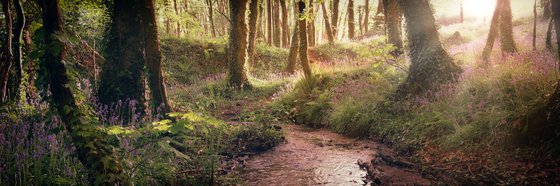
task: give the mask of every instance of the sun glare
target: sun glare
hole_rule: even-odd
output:
[[[487,19],[491,17],[493,13],[493,11],[496,5],[496,0],[463,0],[464,12],[465,16],[468,17],[474,17],[478,19]]]

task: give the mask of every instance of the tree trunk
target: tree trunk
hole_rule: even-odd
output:
[[[100,102],[106,105],[122,102],[128,103],[123,107],[124,118],[130,119],[136,113],[144,114],[145,110],[145,87],[143,75],[145,62],[144,55],[144,40],[145,36],[141,13],[143,4],[141,0],[129,0],[125,1],[114,1],[110,38],[108,43],[106,60],[102,68],[99,90],[98,94]],[[135,108],[127,106],[129,101],[138,103]]]
[[[146,35],[145,38],[145,51],[146,63],[148,74],[149,85],[152,99],[151,103],[155,113],[159,114],[163,114],[167,113],[171,111],[170,105],[168,101],[163,77],[163,73],[161,65],[162,61],[162,56],[160,46],[155,9],[155,0],[144,0],[144,9],[142,12],[142,18]],[[157,113],[157,111],[161,111],[163,113]]]
[[[316,45],[316,35],[315,30],[316,32],[315,25],[315,19],[314,17],[315,13],[314,8],[314,4],[313,0],[309,0],[308,9],[308,14],[313,16],[308,17],[307,30],[307,34],[308,46],[310,46],[312,47]]]
[[[265,30],[267,30],[263,27],[266,25],[266,20],[264,16],[264,9],[263,5],[265,1],[259,1],[259,20],[257,23],[257,38],[261,38],[266,42],[265,34]]]
[[[300,17],[298,22],[299,30],[299,53],[301,65],[304,72],[304,74],[306,78],[310,78],[312,74],[308,59],[307,46],[308,42],[307,41],[307,20],[302,18],[305,16],[305,10],[306,6],[304,1],[302,1],[298,2],[299,17]]]
[[[13,63],[13,55],[12,50],[13,38],[12,29],[13,31],[12,20],[11,5],[11,1],[7,0],[2,0],[2,9],[4,14],[5,22],[6,36],[5,41],[3,45],[4,58],[2,63],[0,67],[0,96],[0,103],[4,103],[8,101],[8,84],[9,76]]]
[[[166,29],[166,33],[167,35],[171,35],[171,20],[169,16],[165,15]],[[164,0],[164,11],[167,12],[169,7],[169,3],[168,0]]]
[[[358,6],[358,22],[359,32],[362,36],[364,32],[363,31],[363,8],[360,6]]]
[[[321,2],[322,11],[325,24],[325,27],[329,44],[332,45],[334,44],[334,38],[331,25],[330,26],[329,19],[325,4],[324,2]]]
[[[114,148],[107,142],[107,137],[103,135],[104,132],[98,130],[98,126],[91,125],[94,122],[89,121],[82,110],[77,104],[71,89],[70,80],[63,62],[65,55],[65,51],[64,42],[60,42],[58,35],[63,32],[63,27],[62,14],[59,0],[44,0],[40,2],[43,10],[44,41],[47,51],[44,52],[44,63],[48,76],[47,80],[50,85],[50,90],[52,94],[53,105],[57,110],[72,140],[72,144],[76,147],[76,154],[78,158],[88,170],[89,174],[89,181],[91,185],[127,185],[122,169],[121,164],[116,157]],[[48,50],[55,48],[59,50]]]
[[[299,25],[298,18],[298,3],[294,2],[293,4],[294,16],[294,29],[292,35],[291,45],[290,46],[288,60],[287,71],[290,75],[295,73],[295,67],[297,63],[297,59],[299,50],[299,38],[298,23]]]
[[[17,101],[21,101],[20,97],[20,93],[22,92],[23,69],[23,51],[22,47],[23,45],[22,41],[23,37],[23,33],[26,22],[24,11],[21,4],[20,0],[14,0],[14,5],[16,12],[17,17],[16,20],[16,24],[14,36],[14,40],[15,48],[14,52],[15,62],[15,70],[16,74],[14,86],[14,99]]]
[[[460,22],[463,23],[464,23],[464,10],[463,3],[461,0],[460,9]]]
[[[378,4],[375,16],[377,16],[383,12],[383,14],[385,10],[383,9],[385,9],[383,4],[384,2],[384,0],[378,0]]]
[[[349,0],[348,3],[347,14],[348,12],[348,37],[349,39],[353,39],[355,36],[355,26],[354,9],[354,0]]]
[[[413,98],[417,96],[426,96],[433,99],[435,95],[431,95],[430,92],[437,92],[441,85],[455,81],[457,77],[462,70],[457,65],[453,63],[452,59],[445,50],[440,41],[438,32],[436,26],[435,18],[430,5],[429,0],[399,0],[399,5],[403,11],[406,19],[410,52],[410,57],[411,63],[408,76],[406,82],[400,85],[394,97],[397,100]]]
[[[267,40],[269,45],[273,45],[273,24],[272,5],[272,0],[267,0]]]
[[[498,35],[498,27],[500,19],[499,18],[501,13],[500,13],[503,2],[502,0],[497,0],[496,5],[493,15],[487,40],[482,56],[483,59],[485,63],[485,66],[488,65],[488,60],[492,52],[495,40]]]
[[[213,13],[213,5],[212,0],[206,0],[206,2],[208,6],[209,20],[211,27],[211,33],[213,38],[216,37],[216,30],[214,22]]]
[[[557,0],[552,0],[551,6],[552,14],[554,18],[554,23],[556,32],[557,46],[558,54],[560,58],[560,19],[560,2]],[[560,91],[560,90],[558,91],[559,93]],[[559,67],[560,69],[560,64]]]
[[[402,35],[401,24],[401,11],[399,6],[397,0],[380,0],[383,1],[384,12],[384,15],[387,31],[386,31],[388,42],[396,48],[390,54],[394,56],[399,56],[404,53],[403,48],[403,42],[401,37]]]
[[[363,25],[364,23],[364,31],[366,34],[369,30],[369,15],[370,11],[369,6],[369,1],[371,0],[365,0],[365,15]]]
[[[289,26],[288,22],[289,22],[287,9],[286,0],[280,0],[280,4],[282,13],[282,47],[284,48],[288,48],[290,44],[289,39]]]
[[[546,34],[546,48],[551,51],[553,50],[552,37],[552,32],[554,25],[555,18],[551,17],[550,16],[549,21]]]
[[[541,0],[541,3],[543,7],[543,15],[542,19],[543,21],[547,21],[551,16],[552,15],[551,10],[551,0]]]
[[[331,24],[332,22],[332,29],[333,35],[336,39],[338,32],[338,27],[339,9],[339,1],[341,0],[332,0],[332,15],[331,20],[332,18]]]
[[[500,0],[503,1],[502,7],[502,11],[500,13],[500,40],[502,52],[507,53],[513,53],[517,52],[517,48],[513,37],[513,30],[512,15],[511,4],[510,0]]]
[[[179,37],[180,37],[181,29],[180,21],[178,20],[177,19],[176,26],[176,36]],[[175,14],[178,16],[180,16],[179,8],[178,7],[177,0],[173,0],[174,4],[174,5]]]
[[[230,30],[229,43],[228,62],[229,66],[229,84],[235,88],[240,89],[246,87],[250,87],[250,85],[247,78],[245,66],[246,57],[247,41],[247,27],[245,21],[246,12],[247,8],[247,4],[248,0],[229,0],[231,26]]]
[[[537,50],[536,45],[536,39],[537,23],[537,0],[534,0],[533,15],[534,13],[533,28],[533,39],[532,43],[533,51],[536,51]]]
[[[250,10],[249,18],[249,31],[248,46],[247,51],[249,62],[250,64],[254,64],[255,60],[254,61],[256,47],[257,25],[259,14],[259,0],[251,0],[249,4],[249,12]]]
[[[280,11],[279,4],[279,0],[273,0],[273,24],[274,22],[273,29],[273,42],[275,47],[280,47],[282,46],[281,41],[282,43],[281,32],[280,14],[279,9]]]

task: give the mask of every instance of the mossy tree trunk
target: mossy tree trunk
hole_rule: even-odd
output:
[[[349,0],[348,3],[347,11],[348,17],[348,37],[349,39],[353,39],[355,36],[355,25],[354,8],[354,0]]]
[[[167,113],[171,111],[171,108],[168,100],[163,77],[162,62],[162,56],[160,46],[156,16],[155,9],[155,0],[143,0],[144,8],[142,12],[142,16],[145,32],[145,49],[146,63],[148,74],[148,78],[151,95],[151,101],[153,110],[154,108],[155,113],[159,110],[164,113]]]
[[[384,9],[384,17],[386,25],[386,31],[388,42],[396,48],[390,53],[394,56],[400,56],[403,52],[403,42],[401,36],[402,36],[401,23],[401,11],[399,6],[397,0],[382,0]]]
[[[15,63],[14,68],[15,72],[14,87],[13,86],[14,93],[13,93],[15,101],[20,101],[20,94],[22,90],[23,70],[23,45],[22,41],[23,37],[23,33],[26,22],[24,11],[20,0],[13,0],[15,11],[16,9],[16,21],[14,37],[14,46],[15,44],[14,55]]]
[[[43,65],[48,73],[48,81],[52,95],[53,106],[56,108],[72,140],[72,144],[76,147],[76,154],[78,158],[88,170],[89,174],[89,181],[91,185],[126,185],[126,181],[123,175],[123,171],[120,163],[116,157],[114,148],[107,142],[107,138],[103,136],[103,132],[97,130],[97,126],[91,125],[92,121],[87,121],[87,118],[82,110],[77,104],[71,91],[70,78],[63,62],[65,55],[65,47],[63,42],[59,39],[63,34],[63,27],[62,14],[59,0],[44,0],[40,2],[43,10],[43,20],[46,51],[44,52]]]
[[[294,15],[295,13],[294,20],[295,24],[294,25],[294,30],[292,34],[291,44],[289,50],[288,63],[286,71],[290,74],[294,74],[295,72],[295,67],[297,63],[297,59],[299,50],[299,35],[298,26],[299,22],[298,17],[298,3],[294,3]]]
[[[337,38],[338,31],[338,27],[339,9],[339,4],[340,0],[332,0],[332,12],[331,19],[333,36],[336,38]]]
[[[363,23],[364,27],[364,31],[366,34],[369,30],[369,15],[370,11],[369,7],[370,9],[369,1],[371,0],[365,0],[365,14]]]
[[[485,47],[483,52],[482,57],[485,62],[485,65],[487,65],[488,61],[493,49],[495,40],[497,37],[499,33],[499,29],[498,28],[500,19],[499,18],[501,9],[503,2],[502,0],[497,0],[496,5],[491,22],[490,28],[487,39]]]
[[[306,3],[303,1],[299,1],[298,4],[299,19],[298,23],[299,31],[299,55],[302,68],[304,72],[304,74],[306,78],[310,78],[312,74],[308,59],[308,55],[307,51],[308,47],[307,34],[307,20],[302,17],[305,17],[305,13]]]
[[[256,42],[257,38],[257,24],[259,16],[259,0],[251,0],[249,4],[249,12],[250,10],[249,19],[249,33],[247,53],[250,65],[255,63],[255,61]]]
[[[247,39],[247,28],[245,20],[246,13],[248,0],[229,0],[231,26],[230,30],[229,43],[228,59],[229,71],[229,84],[235,88],[240,89],[246,87],[250,87],[247,76],[245,66],[246,59]]]
[[[334,37],[331,25],[330,24],[328,15],[325,4],[324,2],[321,2],[321,6],[324,20],[325,24],[326,34],[327,32],[327,38],[330,45],[333,45],[334,43]]]
[[[128,0],[124,1],[115,1],[113,7],[112,23],[109,37],[110,37],[107,49],[106,60],[102,68],[100,83],[98,94],[100,102],[104,104],[109,105],[123,101],[131,100],[133,102],[137,102],[135,109],[130,109],[126,103],[124,107],[125,118],[132,118],[133,114],[138,113],[143,114],[145,110],[145,86],[143,76],[145,62],[144,55],[144,49],[145,45],[144,41],[145,35],[142,20],[141,10],[144,10],[142,0]]]
[[[417,96],[424,96],[433,97],[428,93],[437,91],[441,85],[454,81],[462,70],[457,65],[453,63],[452,59],[445,50],[440,41],[438,32],[436,26],[435,18],[430,5],[429,0],[398,0],[399,5],[403,11],[406,19],[410,52],[411,63],[408,76],[405,82],[399,86],[397,91],[394,97],[397,101],[402,99],[413,98]]]
[[[284,48],[288,48],[290,44],[289,39],[289,34],[288,15],[286,0],[280,0],[280,4],[282,15],[282,47]]]
[[[517,52],[517,48],[513,37],[513,29],[512,16],[511,1],[509,0],[499,0],[504,2],[502,4],[502,9],[500,12],[500,19],[499,23],[500,27],[500,38],[501,48],[502,52],[507,53],[513,53]]]
[[[11,8],[11,1],[7,0],[2,0],[2,10],[4,15],[5,23],[5,31],[6,29],[4,44],[2,44],[3,50],[3,56],[2,62],[0,68],[0,96],[0,103],[4,103],[8,101],[8,85],[9,75],[13,65],[13,54],[12,52],[13,34],[12,32],[13,28]]]
[[[316,35],[315,30],[316,32],[315,25],[315,17],[313,17],[316,15],[314,9],[314,2],[313,0],[309,0],[308,7],[307,5],[308,11],[308,15],[313,15],[313,16],[309,16],[307,22],[308,20],[307,27],[307,34],[308,46],[310,46],[312,47],[316,45]]]

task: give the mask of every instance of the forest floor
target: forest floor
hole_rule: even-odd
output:
[[[284,134],[285,142],[264,153],[251,156],[238,157],[236,161],[241,165],[231,174],[241,179],[241,182],[250,185],[368,185],[372,184],[423,185],[430,185],[431,181],[422,177],[417,165],[413,164],[408,158],[397,154],[395,150],[384,144],[376,142],[372,139],[352,138],[341,135],[327,129],[319,129],[293,124],[277,124],[275,128],[281,128]],[[262,110],[271,102],[271,98],[263,97],[245,97],[238,100],[233,100],[228,104],[219,105],[213,114],[227,123],[234,125],[251,125],[255,123],[241,121],[240,116],[251,115],[253,111]]]

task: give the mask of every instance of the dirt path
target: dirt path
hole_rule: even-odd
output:
[[[327,130],[319,130],[293,125],[283,125],[287,142],[268,152],[253,157],[246,162],[245,166],[237,171],[241,178],[246,181],[248,185],[370,185],[429,185],[430,181],[422,178],[418,173],[412,169],[410,164],[402,161],[397,161],[391,150],[384,146],[367,140],[360,140],[347,138]],[[371,161],[375,164],[367,163]]]

